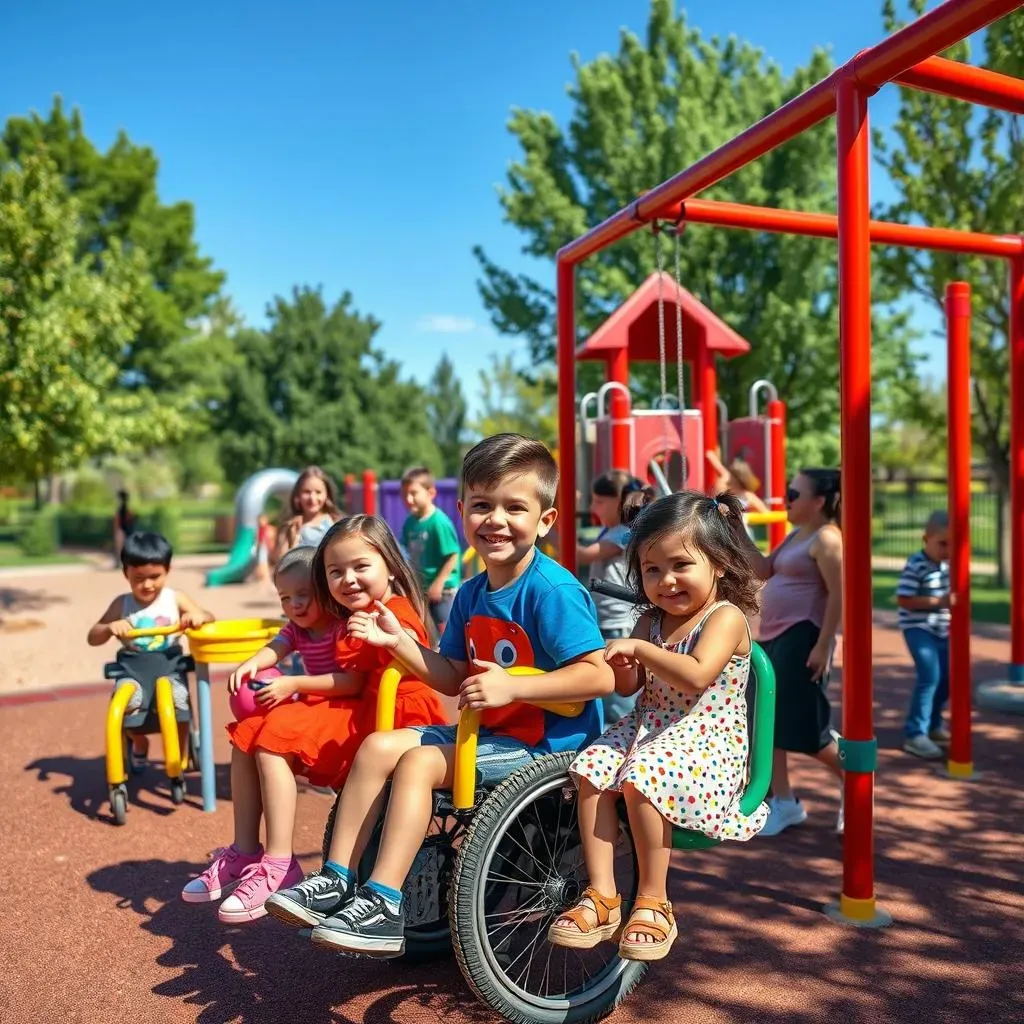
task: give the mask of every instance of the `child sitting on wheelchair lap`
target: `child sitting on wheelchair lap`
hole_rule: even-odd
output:
[[[338,520],[327,532],[317,549],[305,545],[286,552],[276,565],[274,580],[288,623],[268,645],[234,671],[228,685],[234,691],[251,677],[297,651],[303,659],[305,675],[280,675],[259,690],[255,699],[265,711],[227,725],[232,747],[231,783],[234,818],[234,843],[216,854],[208,869],[185,885],[181,898],[188,903],[210,903],[230,892],[217,911],[223,923],[240,924],[264,917],[269,894],[300,881],[303,873],[292,851],[297,792],[296,775],[303,775],[314,785],[340,789],[360,742],[375,729],[378,686],[391,656],[354,638],[352,616],[379,603],[387,608],[399,631],[426,641],[422,600],[412,571],[401,557],[388,525],[377,516],[357,515]],[[400,685],[394,707],[397,726],[439,723],[449,720],[435,691],[417,679],[406,678]],[[259,843],[261,815],[266,827],[266,847]]]
[[[614,675],[607,663],[593,603],[575,576],[539,551],[535,543],[554,526],[558,468],[543,444],[516,434],[500,434],[481,441],[466,455],[462,469],[460,509],[467,539],[482,559],[487,570],[459,588],[438,653],[409,636],[383,604],[351,615],[350,632],[385,650],[442,693],[458,697],[459,707],[482,711],[477,763],[478,778],[484,785],[497,783],[531,759],[556,751],[577,750],[601,732],[600,698],[612,691]],[[434,789],[452,787],[456,729],[452,726],[409,729],[371,735],[362,744],[341,795],[327,861],[322,868],[294,888],[278,892],[266,904],[271,914],[299,927],[313,924],[312,941],[340,951],[385,957],[402,955],[405,941],[401,890],[432,819]],[[365,884],[359,884],[355,871],[385,804],[385,789],[389,778],[392,784],[377,861]],[[523,701],[587,701],[580,717],[560,717]],[[529,665],[546,671],[544,675],[511,676],[505,669]]]
[[[132,661],[149,653],[160,653],[174,660],[174,655],[183,656],[178,645],[179,633],[126,640],[125,635],[136,630],[181,626],[182,631],[200,626],[213,620],[212,614],[199,608],[186,594],[166,586],[173,554],[172,545],[161,535],[152,531],[127,534],[120,552],[122,570],[129,586],[129,593],[116,597],[89,631],[87,641],[90,646],[101,646],[112,638],[121,639],[122,647],[117,658],[125,673],[114,681],[114,692],[126,681],[134,684],[134,692],[125,708],[126,717],[142,710],[144,694],[142,685],[131,676]],[[147,735],[126,730],[130,737],[129,766],[134,775],[145,770],[149,741]],[[174,709],[180,712],[189,711],[189,687],[184,671],[170,671]],[[184,753],[187,749],[188,721],[178,723],[179,749]]]
[[[657,960],[666,956],[678,933],[666,888],[673,826],[698,831],[714,839],[749,840],[763,828],[769,812],[764,802],[748,817],[738,808],[747,778],[748,740],[746,693],[752,640],[745,614],[756,610],[757,581],[744,554],[742,504],[729,493],[710,498],[694,491],[662,497],[643,509],[631,526],[627,580],[643,611],[630,638],[610,641],[604,655],[614,671],[618,694],[641,693],[634,709],[579,755],[569,770],[579,789],[578,814],[589,884],[577,906],[553,921],[548,934],[553,944],[584,950],[620,936],[619,956],[634,960]],[[637,854],[639,873],[638,896],[624,925],[612,867],[618,827],[617,799],[623,796]]]

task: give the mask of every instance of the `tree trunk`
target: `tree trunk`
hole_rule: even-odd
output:
[[[57,473],[53,473],[49,476],[48,491],[48,503],[51,505],[59,505],[61,501],[61,476]]]
[[[38,512],[42,506],[42,497],[41,482],[39,478],[35,477],[33,481],[34,495],[34,509]]]

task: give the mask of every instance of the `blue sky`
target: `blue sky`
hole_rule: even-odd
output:
[[[495,189],[519,151],[505,127],[511,106],[543,108],[566,121],[571,50],[586,59],[616,48],[621,25],[643,32],[647,0],[520,0],[515,5],[467,1],[359,3],[182,0],[171,7],[113,0],[99,4],[41,0],[34,4],[11,4],[4,18],[8,40],[0,83],[0,116],[47,110],[55,93],[82,109],[90,138],[105,148],[119,129],[154,149],[161,161],[160,190],[165,201],[188,199],[196,206],[199,244],[228,275],[228,290],[248,321],[260,324],[267,299],[300,283],[322,285],[329,300],[350,289],[357,307],[385,322],[378,342],[414,375],[425,380],[443,348],[452,355],[472,396],[489,352],[514,350],[515,342],[494,335],[477,292],[472,245],[482,243],[492,258],[514,268],[524,265],[518,232],[502,222]],[[839,62],[881,38],[880,1],[841,5],[812,0],[785,0],[782,5],[753,0],[697,0],[686,5],[692,22],[706,33],[746,37],[788,70],[806,59],[814,45],[827,46]],[[872,117],[884,127],[896,97],[885,90],[873,101]],[[876,174],[874,198],[887,194]]]

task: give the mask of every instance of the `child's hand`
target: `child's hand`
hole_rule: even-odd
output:
[[[255,658],[250,658],[237,667],[231,674],[228,681],[228,688],[230,693],[237,693],[242,684],[254,676],[259,670],[255,662]]]
[[[281,675],[275,678],[260,689],[255,694],[255,700],[262,708],[269,709],[289,699],[298,692],[298,682],[302,677]]]
[[[492,662],[475,659],[471,663],[474,673],[466,678],[460,686],[458,706],[460,710],[464,708],[476,709],[497,708],[505,706],[517,699],[515,691],[515,681],[504,669]]]
[[[127,619],[118,619],[108,624],[108,628],[112,637],[121,639],[135,628]]]
[[[403,627],[397,617],[381,601],[374,601],[373,611],[356,611],[348,618],[348,633],[354,638],[367,642],[373,646],[389,649],[395,649],[404,633]]]
[[[427,589],[427,598],[430,603],[439,603],[443,599],[444,587],[444,580],[439,578]]]
[[[202,610],[198,609],[194,611],[185,611],[180,616],[180,624],[185,630],[196,629],[208,622],[212,621],[212,616]]]
[[[606,662],[617,668],[638,668],[638,649],[641,642],[634,638],[624,638],[609,641],[606,647],[604,656]]]

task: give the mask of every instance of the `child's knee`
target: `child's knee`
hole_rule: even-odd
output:
[[[447,756],[445,748],[433,745],[415,747],[402,754],[394,771],[395,785],[427,787],[432,789],[442,787],[447,780],[451,758]]]
[[[354,765],[364,770],[370,767],[378,768],[388,776],[394,771],[404,754],[413,749],[418,749],[418,735],[414,730],[403,729],[392,731],[381,731],[372,733],[362,741],[355,756]]]

